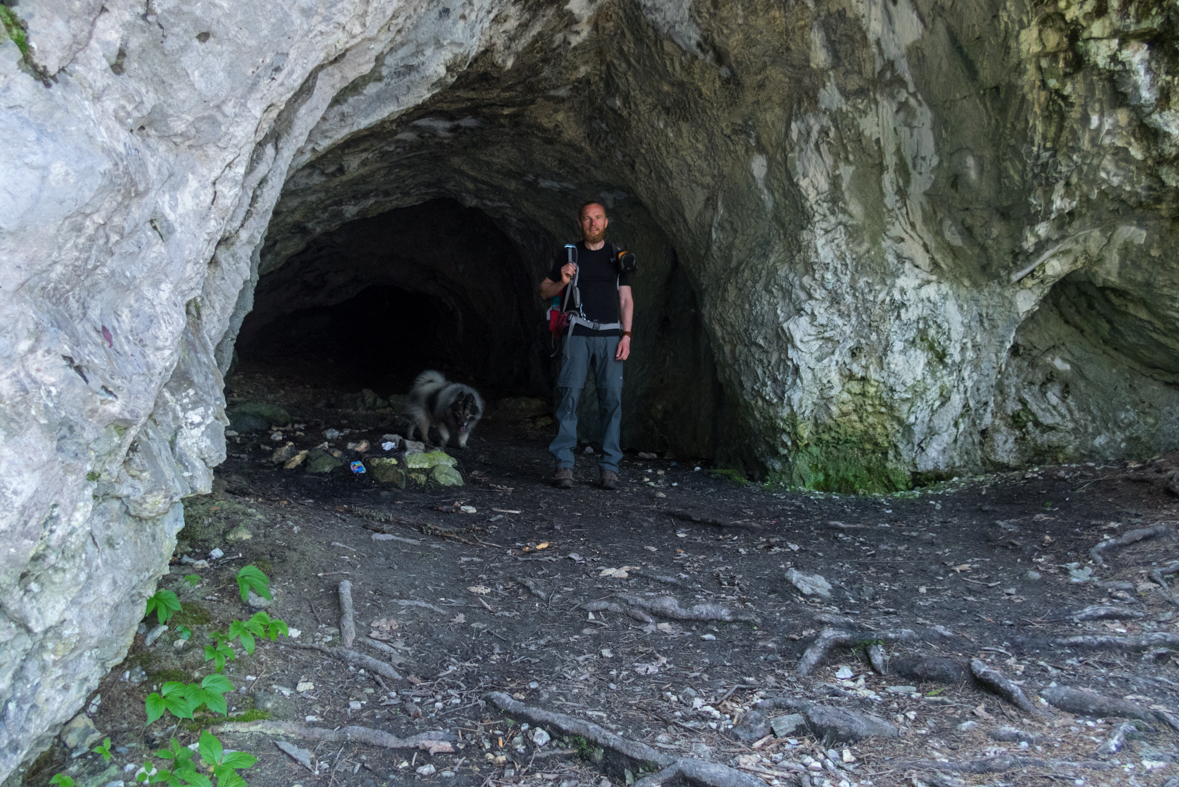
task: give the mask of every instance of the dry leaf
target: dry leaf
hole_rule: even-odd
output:
[[[450,622],[454,624],[460,624],[465,623],[465,616],[463,613],[459,613]]]
[[[485,586],[481,585],[474,586],[470,586],[466,589],[474,594],[481,595],[486,595],[490,593],[491,589]]]
[[[965,563],[960,565],[953,567],[953,572],[960,573],[972,570],[973,566]]]
[[[641,567],[635,566],[623,566],[619,568],[604,568],[599,575],[601,577],[611,577],[623,579],[628,578],[628,572],[632,570],[637,570]]]

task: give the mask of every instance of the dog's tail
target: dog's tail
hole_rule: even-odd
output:
[[[432,370],[426,370],[417,376],[414,382],[411,390],[425,394],[442,387],[446,385],[447,381],[444,375],[439,372]]]

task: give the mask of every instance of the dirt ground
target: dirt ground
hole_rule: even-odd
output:
[[[619,492],[597,489],[594,456],[579,462],[572,491],[551,488],[546,419],[514,420],[490,410],[465,451],[452,450],[466,486],[399,489],[343,468],[323,477],[271,462],[277,444],[267,432],[232,438],[212,495],[192,500],[172,571],[160,584],[179,595],[184,612],[150,648],[141,631],[126,660],[102,682],[90,715],[116,751],[108,766],[94,753],[71,759],[59,745],[24,780],[36,787],[63,770],[86,784],[133,783],[133,765],[174,736],[188,745],[199,733],[167,716],[145,729],[144,697],[167,680],[197,680],[213,671],[200,652],[209,633],[253,613],[240,599],[233,575],[245,564],[257,565],[271,578],[274,600],[266,611],[299,632],[229,662],[230,714],[329,730],[354,725],[404,737],[439,730],[452,753],[222,729],[222,741],[261,758],[244,776],[253,787],[417,784],[625,785],[653,770],[596,739],[495,706],[488,694],[499,691],[534,709],[565,715],[661,753],[720,763],[724,779],[751,777],[765,784],[898,785],[1164,785],[1179,776],[1179,748],[1167,714],[1179,714],[1176,605],[1149,573],[1177,559],[1174,533],[1160,528],[1142,540],[1090,553],[1104,539],[1179,521],[1179,498],[1167,488],[1179,456],[1114,466],[1070,465],[958,481],[914,493],[877,497],[769,490],[734,479],[691,459],[625,457]],[[332,447],[406,431],[399,413],[333,407],[342,393],[256,372],[229,380],[229,400],[270,400],[287,408],[300,428],[279,430],[303,449],[320,443],[325,429],[349,430]],[[899,729],[899,736],[844,742],[819,740],[805,724],[779,738],[763,724],[804,708],[799,700],[876,716]],[[1125,717],[1075,715],[1046,705],[1039,694],[1053,685],[1093,689],[1147,716],[1117,753],[1098,753]],[[340,581],[350,581],[357,634],[352,650],[385,662],[399,681],[306,645],[340,646]],[[1023,710],[969,675],[975,658],[1023,688],[1031,710]],[[847,634],[804,676],[799,660],[828,628]],[[791,569],[828,580],[831,598],[804,594],[786,578]],[[311,751],[310,769],[278,749],[280,739]],[[175,648],[177,621],[193,629],[191,644]],[[881,647],[886,674],[874,671],[866,656]],[[179,562],[206,559],[215,547],[225,554],[204,567]]]

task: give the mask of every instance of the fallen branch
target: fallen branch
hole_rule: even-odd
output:
[[[997,671],[978,659],[971,659],[970,664],[971,672],[981,685],[1009,702],[1024,711],[1036,715],[1042,715],[1042,711],[1036,708],[1028,699],[1020,687]]]
[[[686,511],[669,509],[664,509],[659,512],[675,519],[695,524],[704,525],[725,529],[730,528],[756,530],[763,530],[761,526],[753,523],[736,521],[727,522],[699,516]]]
[[[1093,547],[1089,553],[1092,559],[1099,565],[1104,565],[1102,554],[1106,550],[1117,547],[1123,547],[1137,542],[1170,534],[1174,530],[1172,525],[1163,524],[1148,528],[1144,528],[1128,531],[1118,538],[1104,540]]]
[[[651,598],[620,593],[617,598],[625,603],[648,611],[660,617],[674,620],[693,621],[716,621],[731,622],[742,621],[757,622],[757,617],[750,611],[709,602],[698,604],[685,608],[681,606],[679,600],[672,596],[660,596]]]
[[[364,642],[375,649],[391,656],[395,656],[402,660],[405,660],[398,651],[397,649],[385,643],[370,637],[366,637]]]
[[[866,646],[882,642],[913,641],[919,637],[913,630],[907,629],[851,633],[836,629],[828,628],[823,630],[812,644],[805,651],[796,669],[799,675],[807,675],[824,659],[834,647],[852,647],[862,644]]]
[[[977,760],[961,761],[921,760],[895,761],[891,763],[894,767],[976,774],[999,773],[1014,769],[1031,768],[1046,768],[1054,770],[1066,769],[1109,770],[1118,767],[1107,763],[1094,761],[1071,761],[1053,760],[1005,755],[998,755]]]
[[[345,648],[351,648],[354,642],[356,633],[355,627],[353,601],[351,591],[352,586],[350,580],[344,580],[339,583],[338,593],[341,615],[340,629],[341,633],[341,642]]]
[[[399,738],[381,730],[357,726],[349,726],[334,730],[291,722],[263,720],[259,721],[221,724],[215,728],[216,732],[235,733],[256,733],[291,736],[319,742],[358,742],[391,749],[423,749],[430,754],[453,753],[454,749],[450,741],[452,734],[444,731],[431,731],[404,738]]]
[[[386,663],[349,649],[343,648],[331,648],[326,646],[314,644],[302,644],[288,643],[289,646],[309,650],[315,650],[376,673],[384,677],[399,681],[404,679],[393,667]]]
[[[764,787],[764,782],[727,766],[685,758],[675,758],[642,743],[623,738],[591,722],[584,721],[571,716],[526,705],[501,692],[491,692],[485,698],[501,710],[516,719],[524,718],[535,724],[557,729],[566,735],[580,736],[590,742],[609,750],[625,760],[636,769],[657,767],[661,770],[635,784],[644,787],[653,787],[676,777],[703,787]]]
[[[285,741],[273,741],[278,748],[298,763],[302,765],[314,774],[316,771],[312,764],[312,752]]]

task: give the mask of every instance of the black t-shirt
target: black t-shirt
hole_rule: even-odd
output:
[[[629,274],[619,275],[612,256],[614,248],[608,241],[600,250],[587,250],[583,241],[576,244],[577,249],[575,259],[578,266],[578,288],[586,320],[604,323],[616,323],[620,321],[619,312],[618,286],[629,286]],[[568,250],[562,247],[548,275],[549,280],[561,282],[561,269],[568,261]],[[577,336],[620,336],[620,330],[596,331],[577,324],[572,333]],[[564,292],[558,304],[564,304]]]

